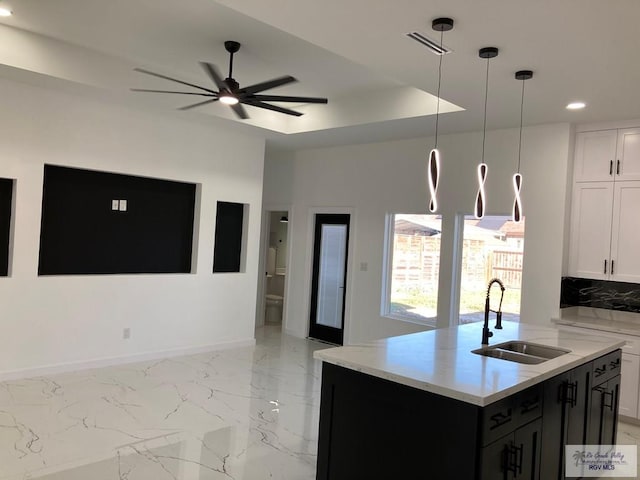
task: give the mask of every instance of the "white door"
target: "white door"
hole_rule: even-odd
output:
[[[569,269],[569,274],[576,277],[598,279],[608,279],[610,268],[610,255],[613,191],[613,182],[588,182],[574,184],[571,223]]]
[[[623,129],[618,131],[618,140],[616,170],[616,181],[621,180],[640,180],[640,128]]]
[[[614,190],[614,208],[611,247],[611,254],[612,266],[610,279],[616,281],[640,283],[640,256],[639,252],[640,242],[640,182],[616,182]]]
[[[576,134],[576,146],[574,172],[574,181],[578,182],[589,181],[613,181],[616,164],[616,154],[617,130],[605,130],[603,131],[583,132]]]

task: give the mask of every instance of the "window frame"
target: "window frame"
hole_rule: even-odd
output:
[[[382,282],[381,303],[380,316],[399,321],[436,328],[437,318],[437,312],[435,317],[420,319],[406,316],[391,312],[391,298],[393,275],[393,264],[395,233],[395,219],[397,215],[424,215],[422,214],[408,214],[404,213],[388,212],[385,216],[385,235],[383,251],[383,261]],[[440,300],[439,288],[438,284],[436,308]],[[439,262],[438,277],[438,283],[442,266],[442,262]],[[438,216],[443,217],[439,213]]]

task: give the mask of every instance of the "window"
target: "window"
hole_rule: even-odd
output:
[[[503,320],[519,321],[521,292],[525,220],[517,224],[511,221],[509,216],[486,216],[479,221],[472,216],[465,216],[463,238],[459,320],[461,324],[482,321],[484,317],[484,309],[488,283],[493,278],[500,278],[506,288],[502,304]],[[492,286],[491,309],[497,310],[500,299],[500,288],[496,285]],[[495,314],[491,314],[492,323]]]
[[[383,305],[383,315],[425,323],[434,323],[437,315],[438,282],[440,262],[441,217],[437,215],[394,214],[388,216],[387,225],[387,276],[385,284],[386,290],[385,301]]]

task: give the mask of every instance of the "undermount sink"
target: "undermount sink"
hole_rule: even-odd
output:
[[[570,352],[570,350],[542,345],[523,341],[510,341],[474,350],[471,352],[476,354],[524,364],[539,364]]]

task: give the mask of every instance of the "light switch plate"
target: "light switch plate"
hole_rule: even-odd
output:
[[[112,200],[112,210],[116,210],[115,211],[119,210],[119,200]]]
[[[127,200],[120,200],[119,203],[119,210],[122,211],[127,211]]]

